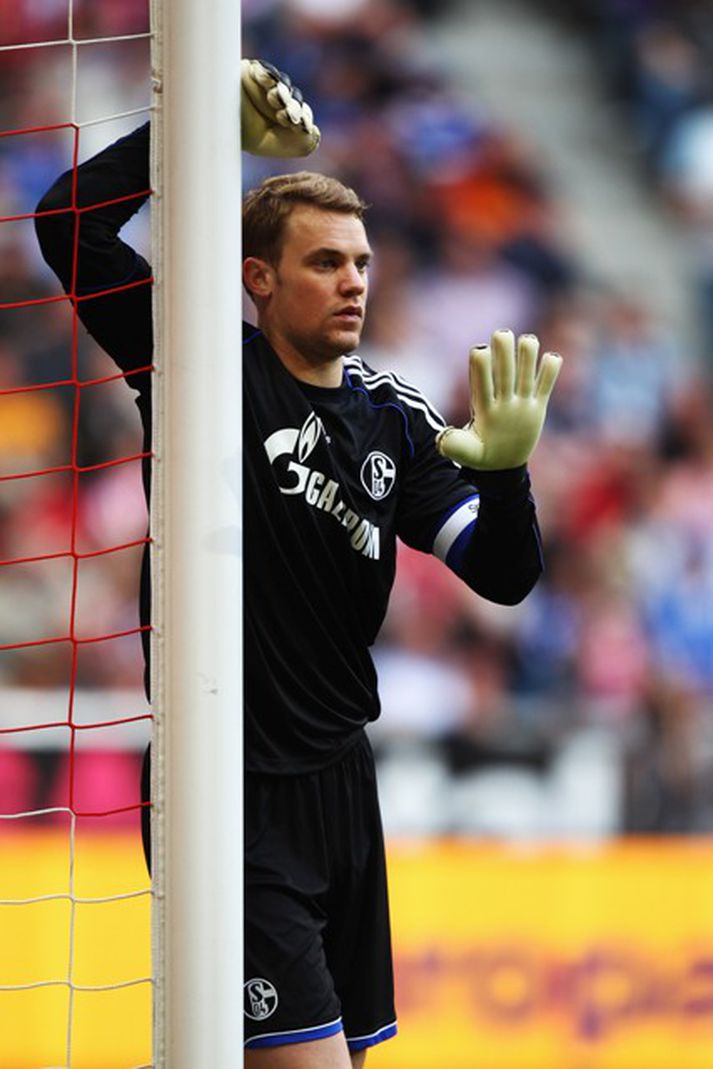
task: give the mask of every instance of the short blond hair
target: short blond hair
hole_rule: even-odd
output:
[[[287,220],[296,206],[302,204],[316,207],[325,211],[353,215],[362,221],[367,206],[354,190],[332,177],[308,171],[301,171],[296,173],[269,177],[245,196],[243,203],[243,257],[257,257],[276,266],[280,260]]]

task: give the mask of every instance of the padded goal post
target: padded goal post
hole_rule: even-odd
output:
[[[152,0],[154,99],[152,148],[153,222],[156,429],[152,516],[154,630],[153,692],[156,715],[153,764],[155,919],[155,1069],[232,1069],[242,1063],[242,771],[241,318],[241,215],[239,114],[240,4],[235,0]]]

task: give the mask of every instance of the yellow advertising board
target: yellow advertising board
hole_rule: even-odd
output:
[[[620,1069],[713,1069],[713,841],[655,840],[644,842],[625,841],[601,847],[533,847],[529,849],[459,844],[391,846],[390,871],[400,1037],[373,1054],[373,1069]]]
[[[713,841],[651,840],[601,846],[512,848],[464,843],[390,844],[389,859],[400,1035],[369,1052],[368,1065],[379,1069],[713,1069]],[[137,835],[78,836],[73,865],[74,906],[66,896],[71,885],[67,836],[49,830],[0,838],[0,1069],[40,1069],[66,1065],[69,1042],[72,1069],[133,1069],[150,1063],[149,896]],[[22,906],[9,901],[33,898]]]
[[[150,899],[138,834],[117,833],[110,835],[77,832],[72,850],[68,833],[49,829],[32,833],[18,831],[0,838],[0,1069],[134,1069],[151,1063],[151,1018]]]

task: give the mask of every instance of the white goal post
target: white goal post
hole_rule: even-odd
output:
[[[240,7],[238,0],[152,0],[154,99],[152,150],[154,293],[156,342],[154,472],[152,507],[154,625],[152,683],[156,719],[153,768],[155,1037],[154,1069],[233,1069],[242,1064],[243,905],[242,898],[242,772],[241,287],[241,218],[239,116]]]

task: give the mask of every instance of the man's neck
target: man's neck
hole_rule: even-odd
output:
[[[308,359],[293,345],[279,333],[262,323],[259,323],[260,328],[286,369],[298,380],[318,387],[335,388],[341,386],[343,379],[343,356],[327,357],[320,361]]]

